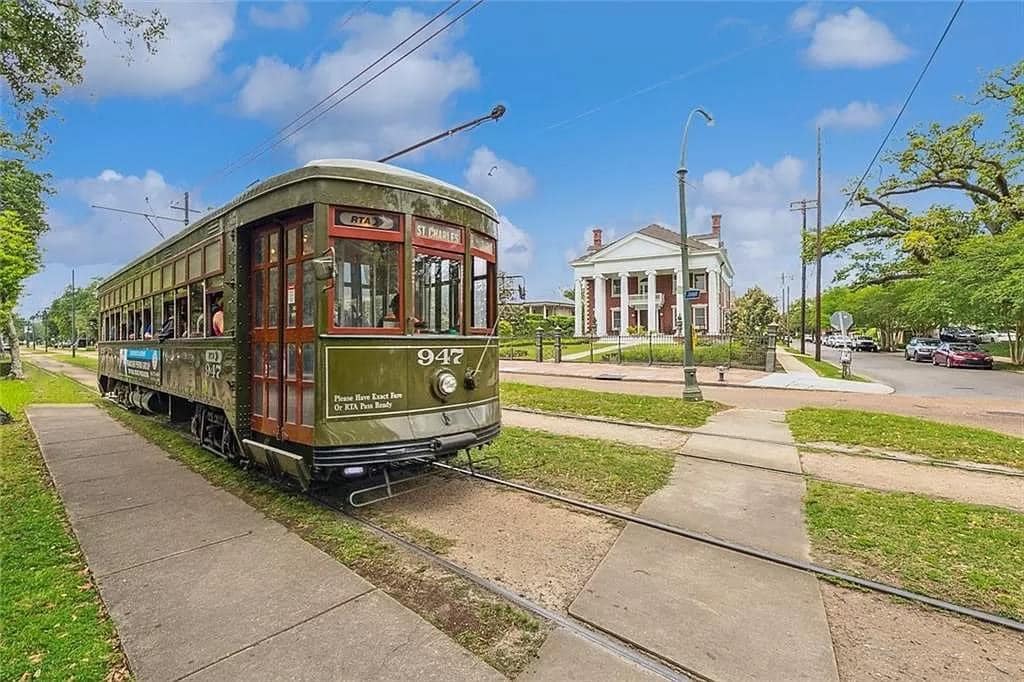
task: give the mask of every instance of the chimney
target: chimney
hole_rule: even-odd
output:
[[[587,251],[593,252],[598,250],[602,248],[602,236],[603,232],[602,229],[596,228],[592,230],[592,244]]]
[[[720,213],[713,213],[711,216],[711,233],[714,239],[720,239],[721,227],[721,217],[722,217]]]

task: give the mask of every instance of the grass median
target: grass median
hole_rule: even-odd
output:
[[[829,442],[891,449],[946,460],[959,460],[1024,468],[1024,439],[983,429],[942,423],[911,417],[863,411],[812,407],[803,407],[787,412],[787,420],[794,438],[799,442]]]
[[[69,528],[59,498],[52,487],[33,434],[24,414],[24,408],[34,403],[90,403],[95,397],[76,384],[26,365],[26,381],[0,380],[0,402],[17,420],[0,428],[0,476],[4,488],[0,503],[0,564],[3,568],[3,588],[0,592],[0,622],[4,633],[0,640],[0,680],[50,679],[55,680],[125,679],[128,673],[113,627],[91,582],[78,545]]]
[[[826,378],[843,379],[841,368],[831,363],[823,361],[816,360],[812,357],[790,351],[791,354],[812,370],[819,376]],[[855,375],[851,375],[847,380],[862,382],[867,382],[868,380],[862,377]]]
[[[501,399],[503,404],[544,411],[589,416],[597,416],[631,422],[691,427],[703,425],[709,416],[726,407],[713,401],[685,401],[678,398],[632,395],[576,389],[547,387],[513,382],[501,381]]]
[[[500,437],[485,451],[486,455],[500,457],[502,476],[547,489],[555,489],[581,495],[599,503],[634,508],[646,497],[666,484],[673,466],[673,457],[666,452],[595,439],[557,435],[529,429],[504,427]]]
[[[998,613],[1019,620],[1024,619],[1024,515],[997,508],[935,499],[915,494],[880,492],[809,480],[806,504],[807,525],[815,554],[832,566],[858,575],[897,583],[913,591]]]

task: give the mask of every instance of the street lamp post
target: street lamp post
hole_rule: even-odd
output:
[[[689,127],[695,114],[703,116],[709,126],[713,125],[713,118],[704,108],[696,107],[689,114],[684,125],[680,157],[680,166],[677,172],[679,192],[680,240],[680,254],[681,262],[680,281],[677,285],[677,303],[680,290],[684,293],[681,307],[683,323],[680,327],[684,335],[684,347],[683,368],[684,380],[683,399],[697,401],[703,398],[696,377],[696,369],[694,365],[693,339],[691,331],[692,319],[690,302],[684,295],[689,286],[686,205],[685,201],[686,153]]]

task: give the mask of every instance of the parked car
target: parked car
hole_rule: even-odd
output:
[[[932,353],[932,365],[944,365],[948,367],[978,367],[988,369],[993,369],[992,356],[973,343],[955,343],[943,342]]]
[[[951,342],[978,343],[980,339],[979,335],[969,328],[965,327],[950,327],[941,329],[939,335],[940,341]]]
[[[927,337],[913,337],[904,349],[904,356],[905,360],[918,362],[930,360],[935,349],[939,347],[942,342],[938,339]]]
[[[853,347],[855,351],[878,352],[879,348],[876,342],[871,337],[865,336],[855,336],[853,339]]]
[[[855,345],[852,337],[844,335],[832,335],[830,346],[837,348],[847,347],[852,349]]]

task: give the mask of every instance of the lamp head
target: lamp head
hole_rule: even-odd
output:
[[[702,107],[699,107],[695,110],[699,113],[705,118],[708,127],[714,127],[714,120],[712,115]]]

